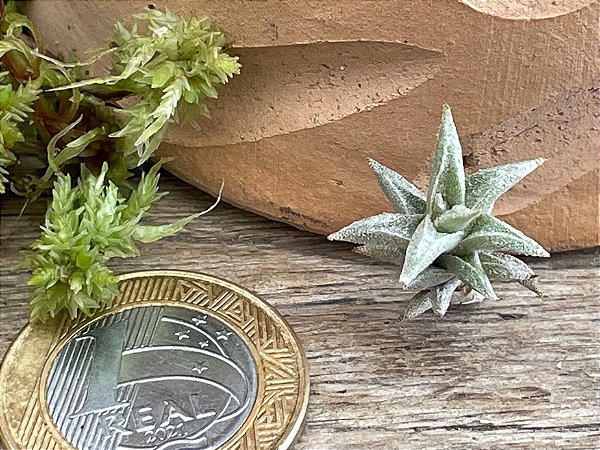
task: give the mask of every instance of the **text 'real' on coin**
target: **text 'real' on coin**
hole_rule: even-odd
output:
[[[285,449],[291,446],[301,430],[308,402],[308,377],[306,361],[296,337],[284,320],[265,302],[231,283],[205,275],[170,271],[133,273],[119,277],[119,294],[111,305],[90,318],[58,319],[43,325],[27,325],[8,351],[0,371],[0,426],[3,442],[8,448],[100,450]]]

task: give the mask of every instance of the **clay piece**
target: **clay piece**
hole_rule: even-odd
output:
[[[193,12],[210,17],[226,31],[243,66],[242,74],[221,91],[219,101],[210,106],[212,118],[200,120],[198,129],[185,125],[172,128],[160,153],[175,157],[167,168],[183,179],[215,195],[225,179],[224,201],[306,230],[327,234],[357,219],[380,212],[388,206],[365,160],[372,158],[402,174],[423,191],[426,187],[440,105],[451,103],[460,134],[467,173],[514,161],[544,157],[548,162],[498,201],[493,214],[529,235],[553,252],[600,244],[599,194],[599,100],[598,22],[600,9],[597,1],[514,0],[421,2],[417,0],[394,2],[340,1],[298,2],[222,0],[154,1],[155,8],[165,7],[184,16]],[[39,27],[53,52],[64,55],[72,49],[80,53],[95,47],[110,34],[114,23],[147,6],[148,2],[133,1],[55,0],[30,3],[26,12]]]

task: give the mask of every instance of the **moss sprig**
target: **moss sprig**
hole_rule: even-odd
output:
[[[0,194],[9,190],[26,198],[26,204],[49,192],[52,196],[40,236],[23,255],[20,266],[33,272],[29,284],[35,288],[31,301],[31,320],[43,320],[67,310],[72,317],[81,312],[88,314],[110,300],[116,291],[116,279],[107,264],[111,258],[138,256],[137,243],[152,242],[177,232],[200,213],[161,226],[148,226],[140,223],[150,206],[163,195],[158,190],[158,164],[142,175],[137,185],[131,178],[154,153],[162,141],[169,123],[192,119],[197,115],[208,115],[207,100],[217,98],[217,86],[226,83],[240,68],[237,58],[228,55],[226,36],[207,19],[183,18],[168,11],[148,10],[133,17],[130,27],[117,22],[112,38],[85,61],[65,61],[45,51],[41,37],[33,24],[15,9],[16,1],[6,7],[0,1]],[[99,77],[85,75],[94,65],[108,62],[110,74]]]

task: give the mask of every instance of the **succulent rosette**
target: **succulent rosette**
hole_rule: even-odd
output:
[[[544,257],[549,257],[548,252],[538,243],[513,227],[491,215],[494,204],[499,197],[544,162],[543,158],[509,164],[482,170],[470,175],[465,175],[461,147],[449,105],[444,105],[430,176],[427,196],[399,174],[373,160],[369,162],[376,175],[380,186],[395,212],[386,212],[357,221],[330,235],[329,239],[361,244],[355,250],[360,254],[402,266],[400,280],[406,288],[418,290],[406,309],[404,317],[408,319],[414,318],[431,309],[440,317],[445,314],[455,294],[459,294],[463,302],[467,302],[498,299],[490,281],[495,278],[515,280],[541,296],[534,272],[513,254]]]

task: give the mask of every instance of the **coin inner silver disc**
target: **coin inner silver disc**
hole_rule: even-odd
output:
[[[153,449],[172,450],[217,448],[238,431],[250,413],[257,395],[257,369],[252,353],[244,341],[227,324],[216,318],[185,307],[163,306],[140,306],[108,315],[84,328],[70,339],[59,351],[50,368],[46,386],[47,407],[55,426],[71,445],[80,450]]]

